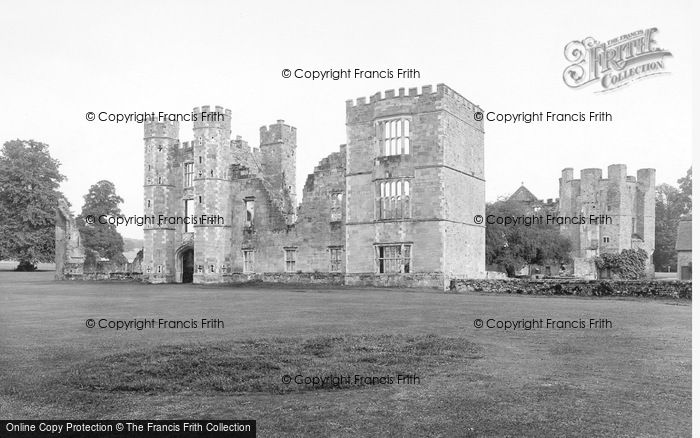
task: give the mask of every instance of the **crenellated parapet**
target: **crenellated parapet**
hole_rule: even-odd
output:
[[[433,85],[428,85],[406,89],[402,88],[375,93],[368,98],[364,97],[346,101],[346,122],[349,124],[361,122],[389,114],[396,114],[437,110],[443,109],[449,111],[483,131],[483,121],[477,121],[473,115],[478,112],[484,112],[481,108],[448,86],[442,83],[437,85],[434,90]]]

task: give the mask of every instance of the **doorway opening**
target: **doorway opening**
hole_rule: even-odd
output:
[[[194,252],[191,248],[182,252],[182,283],[193,283],[194,263]]]

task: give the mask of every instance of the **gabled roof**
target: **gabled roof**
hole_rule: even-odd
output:
[[[507,199],[510,201],[515,201],[529,203],[538,201],[538,198],[523,185],[522,185]]]
[[[679,221],[677,233],[676,247],[676,251],[692,251],[692,221],[691,217],[684,217]]]

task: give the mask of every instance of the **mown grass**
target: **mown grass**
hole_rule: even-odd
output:
[[[688,301],[466,294],[443,294],[418,290],[293,288],[241,287],[237,288],[100,282],[55,282],[51,272],[19,273],[0,270],[0,417],[8,419],[256,419],[260,437],[335,436],[339,437],[472,436],[689,436],[691,432],[691,307]],[[281,376],[298,371],[302,375],[350,372],[354,374],[416,373],[421,384],[367,385],[355,388],[309,388],[299,385],[282,386]],[[174,320],[221,318],[226,328],[211,330],[103,330],[86,328],[86,318],[130,319],[157,317]],[[474,327],[475,318],[506,320],[553,318],[560,320],[607,318],[615,324],[611,329],[508,331]],[[245,374],[244,383],[233,384]]]
[[[440,366],[457,363],[465,364],[479,358],[480,348],[467,340],[433,335],[411,336],[387,335],[336,335],[305,338],[275,338],[201,344],[162,345],[152,349],[142,349],[95,358],[80,364],[58,378],[70,386],[83,390],[115,392],[171,393],[194,392],[199,394],[216,393],[267,393],[280,394],[294,391],[356,389],[366,386],[363,377],[409,375],[418,375],[427,370],[434,374]],[[352,376],[348,379],[322,380],[325,376]],[[299,383],[282,381],[285,376],[299,377]],[[318,377],[321,382],[305,380],[304,377]]]

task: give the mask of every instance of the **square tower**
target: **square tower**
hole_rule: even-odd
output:
[[[485,227],[473,221],[476,214],[483,217],[485,206],[484,154],[484,122],[475,120],[474,114],[482,110],[445,84],[438,84],[435,92],[431,86],[423,86],[420,93],[413,87],[406,94],[403,88],[374,94],[368,102],[363,98],[347,102],[346,112],[347,139],[346,184],[347,195],[346,214],[346,283],[351,284],[368,284],[382,286],[419,286],[446,287],[453,278],[482,278],[485,274]]]

